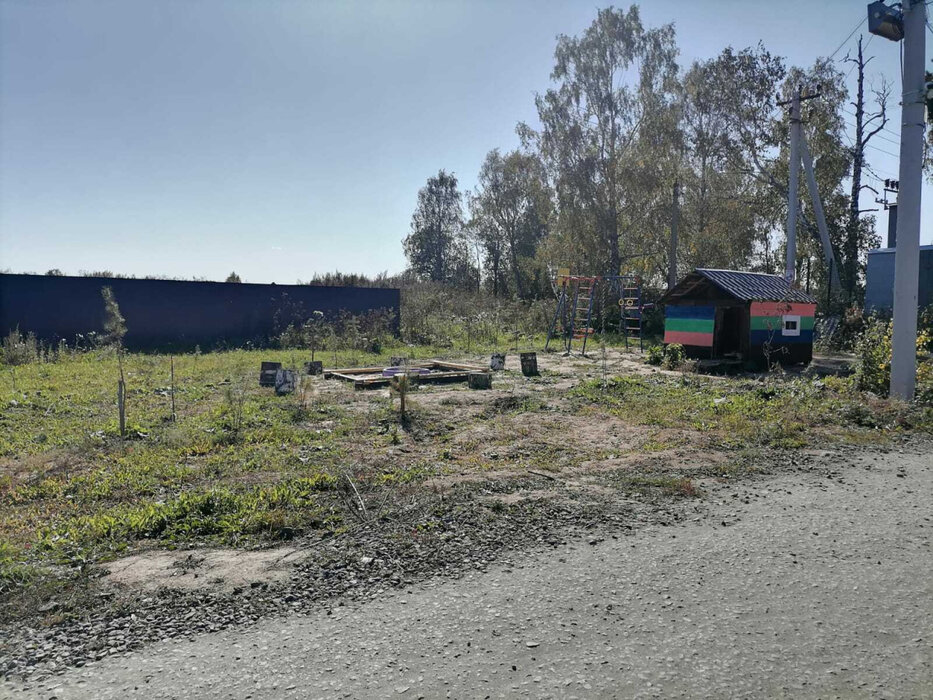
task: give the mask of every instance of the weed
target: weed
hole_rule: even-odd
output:
[[[662,365],[664,358],[664,347],[659,345],[653,345],[648,348],[646,355],[646,362],[651,365],[658,366]]]

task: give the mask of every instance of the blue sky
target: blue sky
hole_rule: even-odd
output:
[[[56,266],[71,275],[83,269],[221,279],[234,269],[247,281],[291,283],[326,270],[372,273],[404,269],[401,239],[407,234],[418,188],[441,167],[457,173],[463,189],[471,188],[486,151],[517,146],[515,123],[535,121],[534,94],[548,88],[556,35],[580,33],[592,20],[599,2],[530,0],[321,2],[220,0],[106,1],[0,0],[0,269],[41,272]],[[864,0],[757,2],[742,1],[651,0],[640,5],[647,25],[675,22],[682,64],[717,54],[726,44],[742,47],[763,41],[768,49],[802,66],[834,51],[866,13]],[[892,122],[869,155],[875,173],[897,178],[899,108],[894,97]],[[869,77],[888,76],[899,94],[898,46],[874,37]],[[922,243],[933,241],[933,188],[925,184]]]

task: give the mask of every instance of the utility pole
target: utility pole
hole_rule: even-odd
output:
[[[926,8],[924,0],[904,0],[902,4],[904,14],[903,81],[899,182],[895,266],[891,382],[890,390],[891,396],[910,401],[914,396],[916,377],[916,348],[919,266],[919,245],[921,204],[922,160],[925,124],[925,36]]]
[[[679,214],[680,185],[679,181],[675,180],[673,190],[670,244],[669,259],[668,282],[668,290],[673,289],[677,282],[677,258],[678,236]]]
[[[926,0],[902,0],[899,10],[878,1],[868,5],[868,23],[870,32],[896,42],[903,39],[902,80],[902,107],[898,207],[897,211],[892,349],[890,396],[904,400],[913,400],[916,381],[916,348],[919,270],[919,240],[921,205],[922,159],[924,141],[926,92],[924,64],[925,56]]]
[[[792,284],[796,277],[796,235],[799,200],[798,196],[799,174],[801,163],[801,146],[803,142],[801,112],[801,102],[819,97],[820,93],[803,96],[799,85],[791,100],[777,103],[782,106],[790,104],[790,139],[787,224],[787,241],[785,279]],[[815,180],[807,181],[817,214],[822,215],[822,208],[816,191]],[[825,231],[825,220],[820,230],[824,248],[824,253],[828,258],[832,256],[831,249],[827,247],[829,238]],[[809,153],[804,143],[803,148],[809,163]],[[812,172],[812,162],[809,168]]]
[[[790,141],[789,168],[787,230],[785,278],[790,284],[794,282],[796,274],[796,229],[798,214],[798,180],[800,160],[801,119],[800,114],[801,91],[798,86],[790,103]]]

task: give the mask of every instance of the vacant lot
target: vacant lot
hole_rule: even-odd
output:
[[[929,407],[901,405],[854,392],[845,379],[780,373],[746,378],[709,377],[648,367],[637,353],[596,347],[588,358],[539,355],[540,377],[522,377],[514,354],[489,391],[470,391],[463,385],[422,386],[411,392],[405,420],[388,389],[357,391],[343,382],[308,376],[297,393],[281,397],[258,385],[259,362],[272,359],[297,368],[310,357],[290,351],[239,351],[174,357],[174,421],[170,357],[134,354],[123,359],[127,390],[127,437],[120,439],[116,406],[117,358],[111,354],[84,354],[5,370],[0,388],[0,610],[7,630],[18,630],[5,649],[7,673],[56,670],[68,662],[117,652],[146,640],[257,619],[272,610],[301,609],[317,598],[374,586],[401,585],[415,577],[468,564],[482,567],[505,549],[553,541],[604,522],[628,527],[640,520],[672,517],[676,503],[701,496],[706,479],[736,479],[801,451],[884,443],[911,432],[930,432],[933,420]],[[339,356],[336,364],[388,364],[388,355],[437,356],[436,348],[396,348],[382,356]],[[31,635],[58,641],[45,653],[23,647],[22,621]],[[489,354],[454,358],[486,365]],[[191,606],[204,611],[204,619],[188,613]]]

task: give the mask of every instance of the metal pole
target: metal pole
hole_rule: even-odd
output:
[[[801,91],[798,87],[791,102],[790,119],[790,140],[789,167],[787,228],[787,242],[785,276],[788,282],[794,282],[796,271],[796,229],[798,214],[798,181],[800,158],[799,144],[801,131],[800,104]]]
[[[672,289],[676,286],[677,280],[677,258],[678,236],[680,186],[679,181],[675,181],[673,188],[673,193],[671,223],[668,281],[668,290]]]
[[[904,0],[903,80],[898,207],[895,264],[891,380],[890,395],[903,400],[911,400],[914,396],[916,377],[916,348],[919,266],[919,245],[921,202],[922,162],[925,122],[924,108],[925,78],[924,72],[926,7],[924,0]]]

